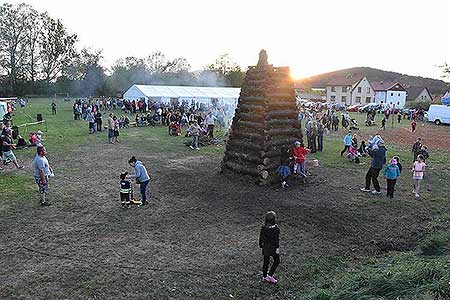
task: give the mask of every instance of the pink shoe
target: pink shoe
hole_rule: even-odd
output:
[[[272,277],[268,276],[265,276],[267,277],[263,277],[262,280],[264,282],[272,283],[271,279],[270,278]]]

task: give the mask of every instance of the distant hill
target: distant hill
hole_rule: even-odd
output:
[[[429,78],[425,78],[418,76],[411,76],[403,74],[366,67],[355,67],[317,75],[296,81],[296,87],[325,87],[330,82],[348,81],[348,79],[353,78],[357,80],[365,76],[370,81],[401,82],[406,88],[410,86],[420,86],[427,87],[432,94],[442,94],[449,89],[449,84],[441,80]]]

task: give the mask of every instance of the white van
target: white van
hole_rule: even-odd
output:
[[[429,122],[433,122],[437,125],[444,124],[450,124],[450,106],[442,105],[431,105],[429,109],[427,114]]]

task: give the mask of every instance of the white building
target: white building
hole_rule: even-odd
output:
[[[371,84],[365,77],[358,79],[347,78],[335,80],[327,84],[326,91],[326,101],[330,103],[342,103],[346,105],[354,105],[365,104],[374,102],[375,96],[375,92]]]
[[[240,88],[218,87],[207,87],[185,86],[170,86],[148,85],[133,85],[123,94],[123,98],[129,100],[140,100],[153,101],[161,103],[172,103],[176,102],[181,103],[186,100],[189,104],[193,101],[196,103],[201,103],[208,105],[215,103],[222,105],[230,105],[236,107],[240,93]]]
[[[407,88],[407,96],[406,101],[433,101],[433,97],[428,88],[424,87],[410,86],[412,87]]]
[[[375,99],[376,103],[381,104],[385,106],[393,106],[397,108],[404,108],[406,101],[407,92],[405,88],[401,84],[397,82],[385,82],[381,81],[379,82],[373,82],[371,83],[375,91]]]

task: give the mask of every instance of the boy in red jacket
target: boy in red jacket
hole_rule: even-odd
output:
[[[294,168],[294,176],[298,177],[300,175],[302,178],[303,182],[305,182],[306,175],[305,164],[305,156],[311,151],[308,149],[306,149],[302,143],[296,140],[295,145],[295,146],[292,153],[295,161]]]

